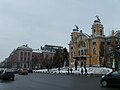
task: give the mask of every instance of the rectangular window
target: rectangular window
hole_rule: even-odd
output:
[[[21,55],[21,61],[23,61],[23,57]]]
[[[85,56],[87,54],[86,49],[84,50]]]
[[[81,50],[81,55],[83,55],[83,50]]]
[[[80,49],[79,51],[79,57],[80,55]]]
[[[30,56],[30,52],[28,52],[28,56]]]
[[[116,44],[119,44],[117,41]]]
[[[93,45],[96,45],[96,42],[93,42]]]
[[[104,43],[106,42],[101,42],[102,45],[106,44]]]
[[[24,55],[27,56],[27,52],[25,52]]]
[[[110,45],[111,43],[112,42],[107,42],[107,45]]]
[[[30,57],[28,57],[28,61],[30,61]]]
[[[75,53],[74,51],[74,55],[75,57]]]
[[[23,52],[21,52],[21,56],[23,56]]]
[[[24,57],[24,62],[26,62],[26,57]]]

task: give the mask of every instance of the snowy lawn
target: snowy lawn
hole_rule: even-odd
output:
[[[112,72],[112,69],[103,67],[88,67],[86,68],[87,70],[87,74],[100,74],[98,75],[102,74],[100,75],[106,74]],[[81,74],[81,69],[79,66],[76,71],[74,67],[72,69],[72,73],[77,74]],[[66,67],[62,67],[60,71],[60,73],[68,73],[68,68]],[[59,73],[59,72],[58,68],[52,68],[54,69],[50,69],[50,74],[51,72],[54,73]],[[47,69],[42,69],[40,70],[33,70],[33,72],[47,72]],[[85,74],[85,70],[83,67],[83,74]],[[71,71],[69,68],[69,73],[71,73]]]

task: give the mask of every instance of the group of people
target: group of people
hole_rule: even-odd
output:
[[[82,67],[81,68],[81,75],[84,75],[82,74],[87,75],[88,74],[87,69]],[[73,69],[71,68],[69,69],[68,67],[68,74],[70,70],[71,73],[72,74]]]

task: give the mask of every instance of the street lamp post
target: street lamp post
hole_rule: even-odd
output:
[[[115,69],[115,58],[113,56],[112,68]]]
[[[119,54],[120,46],[118,44],[116,48],[113,52],[113,57],[112,64],[112,68],[116,70],[117,68],[118,70],[118,61],[120,53]]]
[[[120,45],[118,45],[117,48],[116,52],[117,56],[116,54],[117,58],[117,59],[115,63],[116,67],[117,70],[119,66],[118,65],[119,60],[120,56]]]

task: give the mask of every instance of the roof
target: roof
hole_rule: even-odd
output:
[[[17,48],[18,49],[24,50],[22,49],[27,50],[32,50],[32,48],[28,47],[27,43],[26,45],[23,45]]]
[[[49,45],[46,44],[45,47],[55,47],[64,48],[61,46]]]

